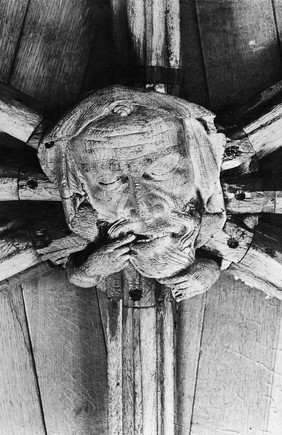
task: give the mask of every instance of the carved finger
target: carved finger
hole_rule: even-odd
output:
[[[159,282],[164,285],[171,286],[175,286],[173,285],[179,284],[183,282],[187,282],[187,277],[189,273],[190,275],[190,268],[189,268],[173,277],[164,278],[158,279],[158,283]]]
[[[171,286],[172,288],[172,294],[176,301],[179,302],[184,299],[188,299],[196,295],[206,292],[218,279],[220,275],[220,267],[218,263],[213,260],[209,259],[197,259],[195,263],[190,267],[186,270],[186,277],[183,271],[180,276],[166,279],[166,285]]]
[[[121,271],[125,266],[128,261],[129,261],[130,257],[130,255],[126,254],[127,255],[123,255],[120,257],[118,259],[114,264],[114,271],[117,272]]]
[[[123,248],[116,249],[114,250],[115,256],[116,258],[120,258],[121,257],[125,254],[128,254],[130,250],[130,246],[126,245],[128,246],[121,247]]]
[[[110,250],[112,251],[116,250],[122,246],[133,242],[136,238],[137,237],[133,234],[129,234],[123,238],[116,241],[112,243]]]

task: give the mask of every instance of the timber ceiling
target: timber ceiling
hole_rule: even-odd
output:
[[[177,74],[164,68],[150,70],[136,65],[130,53],[126,29],[125,0],[0,0],[0,79],[43,102],[56,114],[71,106],[84,92],[113,83],[142,83],[148,76],[166,81],[183,97],[217,111],[243,103],[258,91],[281,79],[282,4],[277,0],[181,0],[181,68]],[[44,275],[39,267],[37,277],[18,285],[2,286],[0,294],[0,435],[73,435],[106,434],[106,351],[103,330],[102,296],[91,290],[81,290],[67,283],[61,270],[52,270]],[[176,419],[176,434],[221,435],[226,433],[251,434],[279,434],[282,426],[281,384],[282,362],[280,355],[282,310],[278,301],[265,299],[264,294],[236,282],[225,276],[208,294],[182,303],[179,310],[179,361],[178,365],[179,403]],[[116,16],[112,14],[111,3],[118,6]],[[117,34],[112,32],[113,22],[121,22],[115,27]]]

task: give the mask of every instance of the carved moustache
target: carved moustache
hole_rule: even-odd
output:
[[[151,223],[144,222],[140,220],[136,221],[120,220],[113,223],[108,230],[108,238],[113,239],[124,237],[126,234],[133,233],[136,237],[134,244],[151,242],[157,239],[161,239],[165,237],[173,237],[179,239],[180,248],[184,249],[188,247],[192,247],[199,232],[200,224],[200,220],[199,216],[193,217],[190,214],[173,211],[170,217],[167,221],[163,220],[155,220]]]

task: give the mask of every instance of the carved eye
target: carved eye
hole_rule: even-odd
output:
[[[147,179],[162,180],[170,177],[175,170],[177,169],[179,161],[179,156],[177,155],[169,155],[156,162],[154,162],[143,175],[143,178]]]
[[[114,177],[109,178],[109,177],[99,179],[98,182],[99,186],[104,190],[106,190],[108,191],[117,189],[124,183],[129,179],[127,177],[119,176],[121,177],[112,178]]]

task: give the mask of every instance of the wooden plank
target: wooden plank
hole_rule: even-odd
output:
[[[247,0],[243,0],[239,2],[221,0],[214,2],[207,0],[197,0],[198,15],[209,91],[212,110],[218,110],[224,107],[242,103],[255,94],[258,90],[274,83],[280,79],[281,62],[276,33],[272,4],[271,0],[259,0],[254,3]]]
[[[0,80],[8,82],[13,65],[14,57],[17,50],[19,41],[22,35],[22,30],[29,2],[28,0],[23,0],[19,2],[16,0],[3,0],[0,4],[1,27],[0,50],[1,65],[0,66]]]
[[[281,431],[282,423],[281,401],[282,399],[282,380],[281,376],[282,370],[282,320],[280,316],[280,328],[277,337],[276,341],[273,347],[273,351],[275,354],[275,362],[273,366],[273,373],[272,386],[271,391],[269,397],[269,404],[268,419],[266,429],[266,433],[273,434],[277,434]],[[268,302],[272,303],[274,307],[275,305],[277,310],[281,311],[281,303],[274,299]]]
[[[122,327],[123,325],[122,319],[123,315],[122,300],[109,300],[108,306],[107,327],[107,339],[108,361],[107,368],[108,390],[108,423],[109,435],[121,435],[123,431],[123,353],[122,339],[123,333]]]
[[[55,0],[48,1],[42,0],[31,0],[26,18],[24,29],[15,61],[11,81],[13,86],[47,104],[53,108],[65,108],[74,103],[80,91],[93,41],[95,34],[95,29],[92,24],[95,13],[95,3],[90,0],[84,0],[80,2],[73,0],[69,1],[65,0],[59,2]]]
[[[107,432],[107,418],[106,351],[96,292],[94,288],[82,290],[68,283],[65,276],[65,272],[54,270],[52,272],[23,285],[29,325],[34,354],[48,435],[83,434],[88,435]]]
[[[182,0],[180,3],[180,14],[181,18],[180,22],[181,58],[181,70],[180,97],[192,102],[208,107],[210,106],[203,56],[199,31],[197,14],[195,2],[190,0]]]
[[[276,27],[277,33],[279,40],[281,46],[282,40],[282,6],[280,1],[278,0],[273,0],[273,5],[276,23]]]
[[[161,400],[158,406],[161,412],[160,418],[160,422],[158,425],[158,432],[167,435],[174,433],[175,413],[176,408],[175,403],[175,392],[176,388],[175,379],[175,359],[176,355],[175,346],[174,305],[170,300],[165,300],[159,307],[157,314],[157,341],[159,337],[159,347],[158,358],[162,363],[162,367],[159,367],[158,371],[159,383],[161,383]],[[162,409],[160,404],[162,404]]]
[[[94,31],[94,37],[92,41],[92,47],[88,59],[88,64],[81,92],[83,93],[95,89],[99,89],[116,82],[115,78],[117,58],[116,57],[114,44],[115,42],[112,31],[112,12],[109,6],[109,1],[105,2],[104,0],[95,0],[95,10],[91,18]]]
[[[193,412],[194,400],[194,396],[196,392],[198,366],[201,347],[203,325],[206,301],[206,293],[182,302],[178,304],[178,309],[179,313],[177,325],[177,346],[176,350],[177,354],[177,358],[176,362],[177,366],[176,371],[177,375],[176,380],[177,390],[176,388],[177,399],[176,403],[175,434],[180,435],[185,435],[189,433],[191,425]]]
[[[29,336],[25,315],[22,295],[20,286],[2,289],[0,293],[0,351],[1,355],[0,362],[0,433],[4,435],[46,435],[41,407],[41,404]]]
[[[229,277],[223,276],[220,280],[207,294],[207,305],[204,325],[195,399],[191,435],[219,435],[232,433],[247,434],[267,433],[267,424],[275,365],[277,337],[280,331],[281,313],[281,305],[275,301],[266,299],[261,292],[245,287],[241,282],[233,283]]]
[[[140,349],[141,357],[142,394],[143,420],[143,434],[153,435],[157,433],[157,394],[157,384],[158,380],[157,373],[157,354],[156,331],[156,312],[155,308],[140,309],[140,341],[141,345]]]

